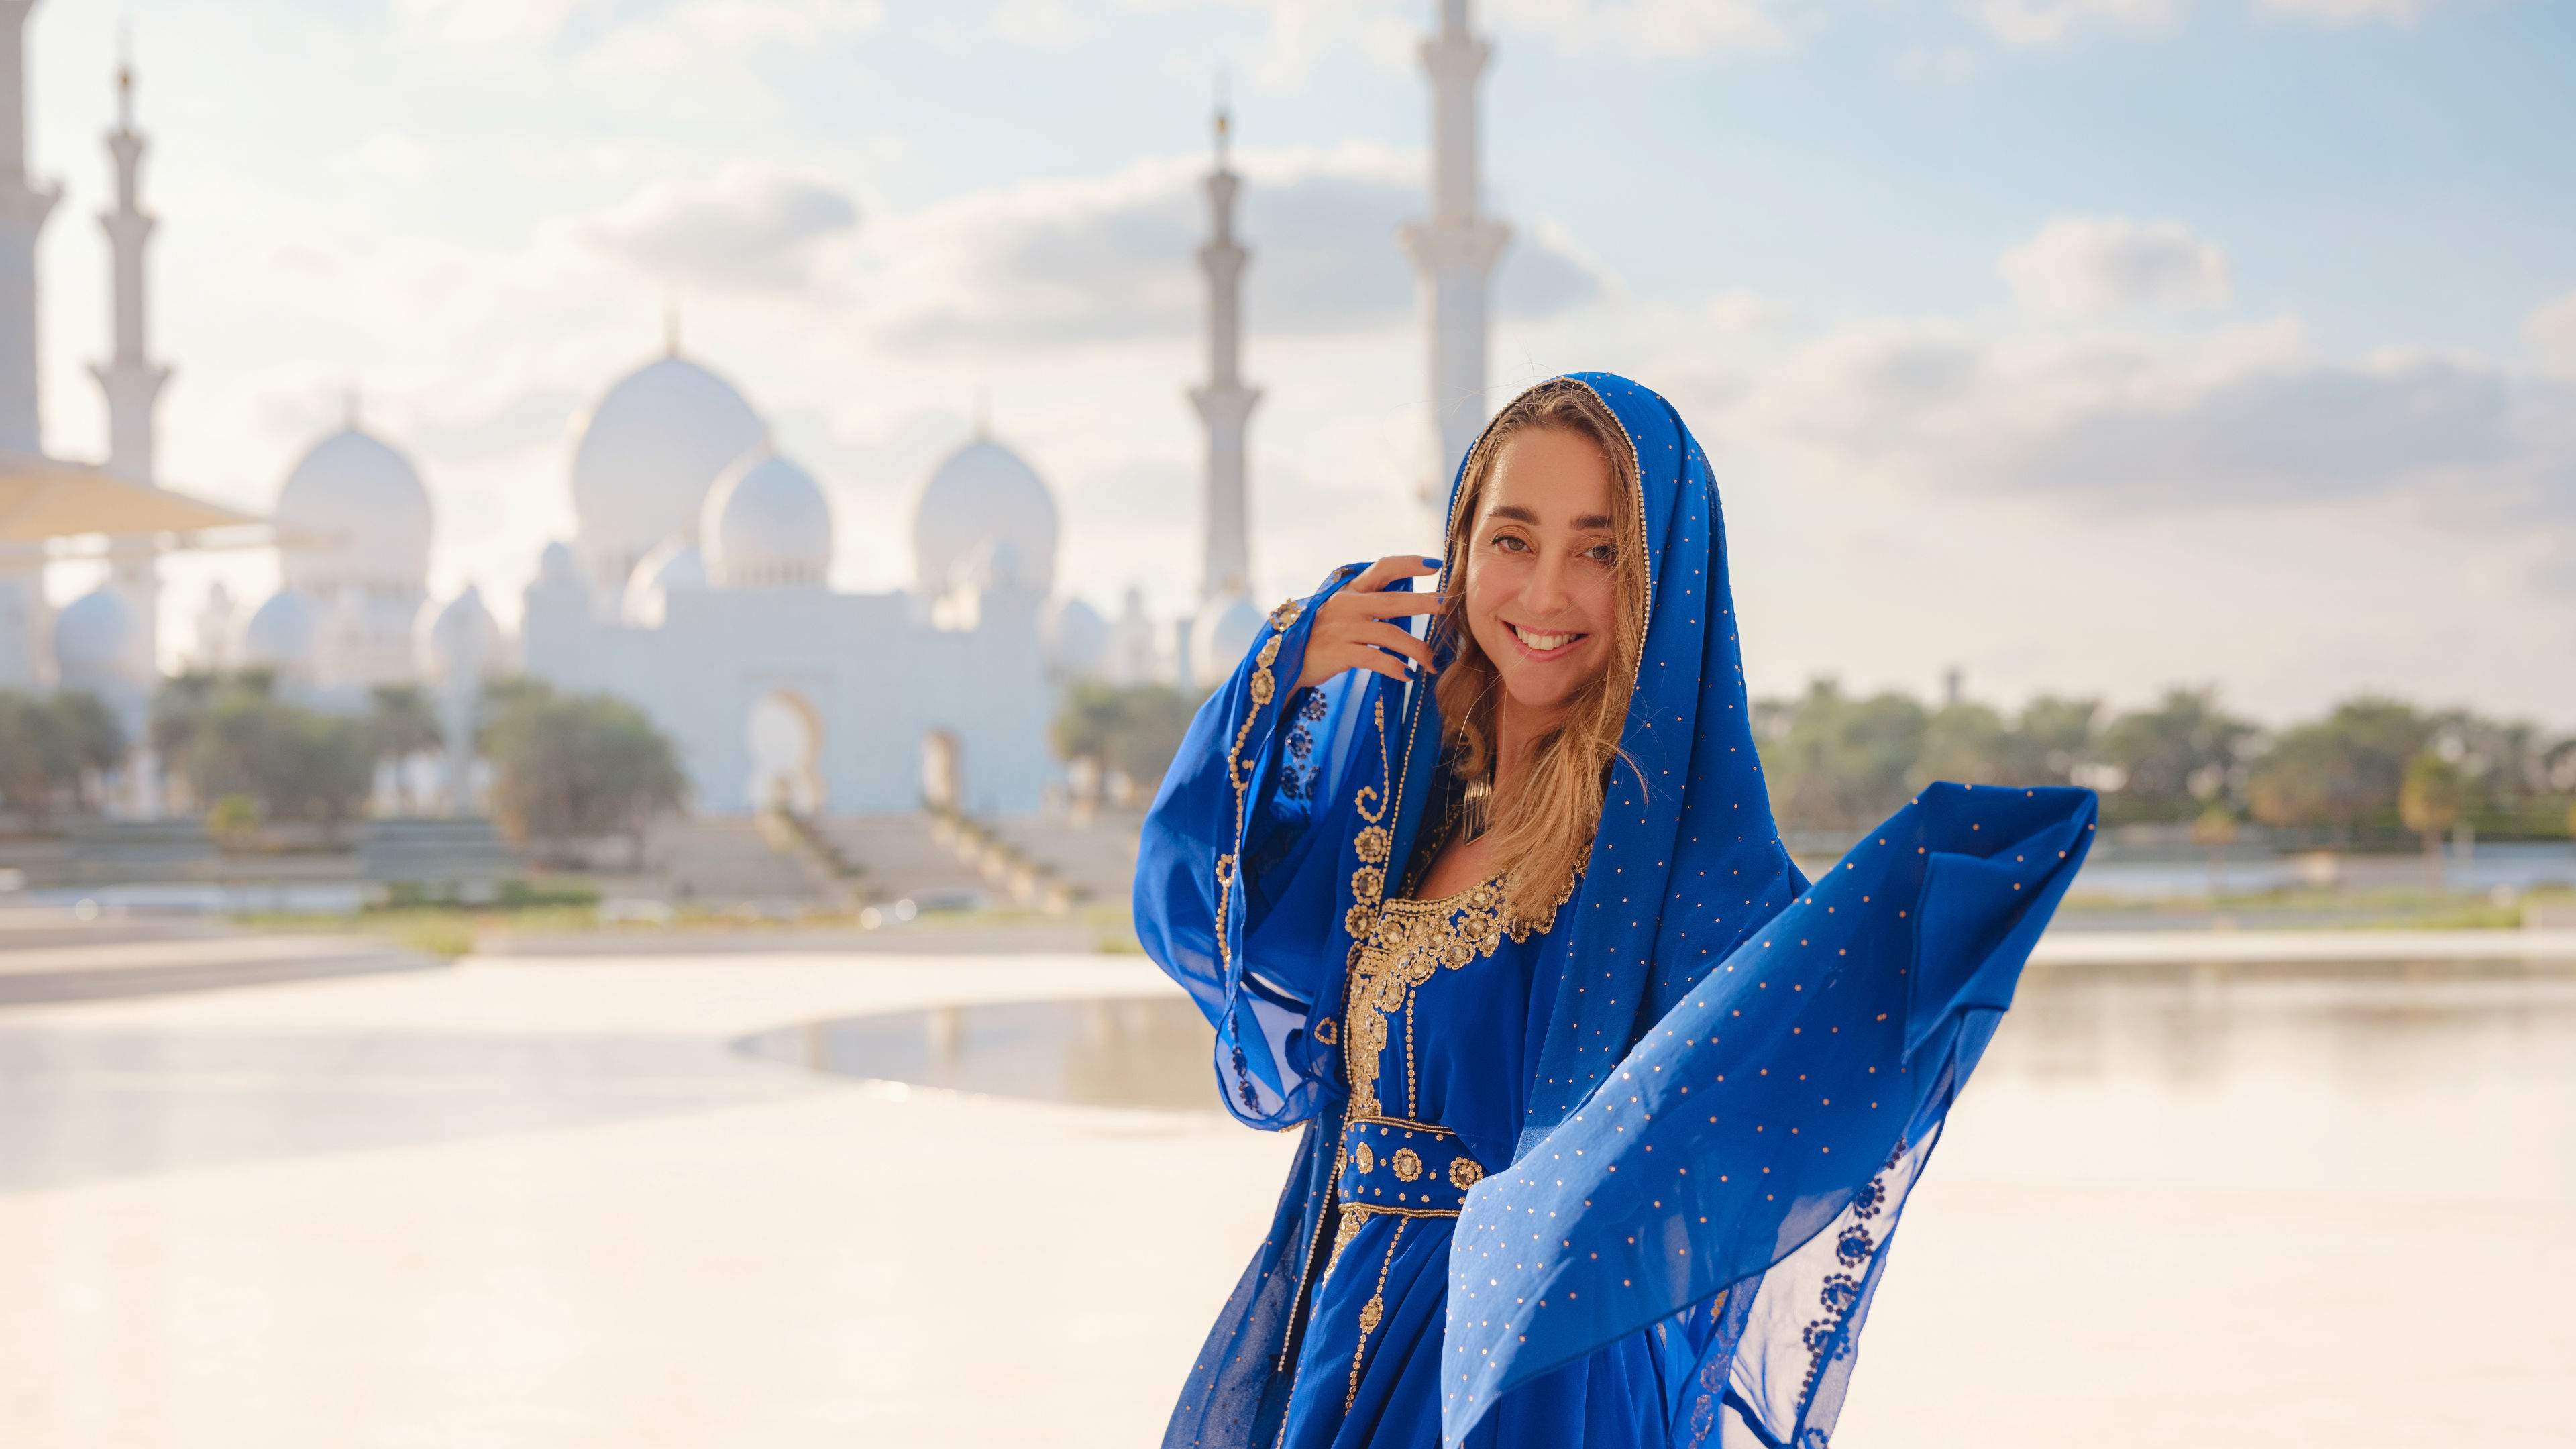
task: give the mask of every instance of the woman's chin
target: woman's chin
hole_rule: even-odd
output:
[[[1519,679],[1507,671],[1502,682],[1505,694],[1516,708],[1539,714],[1548,714],[1562,709],[1586,681],[1573,670],[1524,670]],[[1534,673],[1555,677],[1528,678]]]

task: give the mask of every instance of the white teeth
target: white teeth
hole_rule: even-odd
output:
[[[1582,636],[1576,633],[1564,633],[1544,634],[1513,626],[1515,634],[1529,647],[1536,652],[1547,652],[1569,644]]]

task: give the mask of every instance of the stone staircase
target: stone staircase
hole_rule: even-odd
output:
[[[1092,904],[1124,905],[1131,892],[1141,814],[1130,812],[1078,824],[1057,815],[987,819],[920,814],[843,817],[818,824],[864,872],[869,899],[882,902],[908,898],[926,907],[1014,904],[1061,913]]]
[[[1026,816],[1002,818],[986,822],[998,834],[1018,848],[1024,856],[1047,867],[1083,902],[1124,907],[1131,899],[1143,813],[1103,811],[1084,824],[1059,816]]]
[[[933,908],[968,908],[1010,899],[1006,891],[997,891],[976,865],[967,862],[933,835],[930,818],[919,813],[835,817],[814,822],[863,872],[869,899],[883,903],[905,899]]]
[[[670,899],[714,903],[764,900],[803,903],[823,901],[838,894],[829,878],[753,817],[698,817],[659,824],[648,839],[647,858],[654,872],[665,878]]]

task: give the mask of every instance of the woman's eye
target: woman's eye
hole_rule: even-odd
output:
[[[1615,561],[1616,551],[1614,547],[1606,544],[1595,546],[1587,550],[1585,556],[1594,561],[1606,564]]]
[[[1497,549],[1515,552],[1526,551],[1527,545],[1525,541],[1513,535],[1502,535],[1494,539],[1494,545]]]

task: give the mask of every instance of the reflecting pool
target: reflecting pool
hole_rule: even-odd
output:
[[[736,1044],[743,1052],[836,1075],[885,1080],[965,1093],[1117,1107],[1218,1111],[1210,1072],[1214,1033],[1187,997],[1159,996],[952,1006],[818,1022],[751,1035]]]
[[[2325,1191],[2374,1197],[2470,1197],[2535,1205],[2576,1204],[2576,968],[2419,962],[2031,972],[1942,1146],[1945,1168],[1984,1176],[2255,1191]],[[1209,1029],[1191,1002],[1176,996],[962,1006],[825,1021],[758,1034],[736,1044],[746,1052],[836,1075],[889,1080],[966,1093],[1108,1106],[1217,1111]]]

